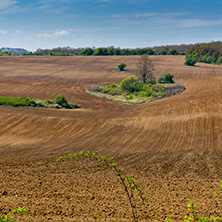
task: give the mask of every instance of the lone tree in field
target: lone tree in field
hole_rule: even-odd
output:
[[[154,69],[154,67],[151,60],[147,54],[145,54],[141,56],[141,57],[138,61],[136,65],[136,69],[135,73],[139,80],[143,82],[143,83],[155,81],[155,78],[153,73]]]
[[[124,63],[122,63],[117,66],[120,71],[124,71],[124,69],[126,66],[126,64]]]

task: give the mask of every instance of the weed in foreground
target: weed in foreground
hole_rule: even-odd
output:
[[[138,222],[142,219],[146,221],[151,221],[156,220],[154,221],[164,222],[158,217],[152,218],[148,215],[147,211],[147,207],[145,203],[145,198],[143,194],[142,190],[138,182],[131,177],[126,177],[122,176],[123,169],[117,167],[117,163],[113,162],[113,158],[106,158],[100,154],[90,153],[90,151],[86,152],[82,151],[77,153],[71,154],[66,155],[68,156],[60,156],[55,162],[64,162],[66,159],[71,161],[77,158],[81,159],[82,158],[86,158],[90,160],[90,161],[94,161],[103,162],[107,167],[112,168],[115,172],[119,180],[123,187],[128,199],[131,208],[132,216],[132,221]],[[222,184],[221,182],[220,189],[215,192],[214,197],[211,201],[203,217],[196,214],[196,209],[198,208],[193,201],[190,201],[188,205],[188,214],[184,216],[183,222],[191,222],[195,221],[200,222],[217,222],[222,221],[222,217],[211,218],[207,217],[211,208],[213,204],[217,198],[222,192]],[[135,193],[137,194],[142,202],[144,209],[138,209],[135,198]],[[171,218],[167,218],[163,221],[168,222],[173,222]],[[94,215],[93,214],[93,218],[96,222],[99,217]],[[143,211],[144,215],[137,213]]]
[[[0,222],[17,222],[16,218],[15,220],[17,214],[25,215],[28,211],[24,208],[26,207],[21,207],[17,208],[10,212],[6,215],[2,217],[1,215],[0,218]],[[13,217],[15,218],[10,218]]]

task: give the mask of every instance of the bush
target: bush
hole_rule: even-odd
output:
[[[185,60],[186,60],[184,64],[184,65],[189,66],[194,66],[196,64],[197,60],[197,58],[195,56],[189,55],[187,56],[186,56]]]
[[[116,88],[117,87],[116,84],[112,83],[112,84],[107,87],[109,88]]]
[[[150,97],[152,95],[153,91],[148,85],[144,85],[142,90],[143,90],[141,93],[142,96],[146,97]]]
[[[70,108],[70,106],[67,101],[63,95],[57,95],[55,98],[55,103],[56,103],[61,106],[65,108]]]
[[[130,93],[141,91],[141,90],[143,86],[144,85],[140,82],[139,82],[137,78],[130,76],[132,77],[128,77],[122,80],[120,84],[120,87],[122,91],[126,91]]]
[[[118,69],[121,71],[124,71],[124,69],[126,66],[126,64],[124,63],[122,63],[118,65]]]
[[[166,83],[174,83],[173,76],[174,75],[172,75],[168,73],[169,74],[165,74],[163,77],[163,82]]]

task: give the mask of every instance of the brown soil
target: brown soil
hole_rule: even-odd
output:
[[[181,221],[186,212],[188,202],[193,199],[199,207],[199,212],[205,211],[215,190],[219,188],[222,175],[222,66],[199,64],[194,67],[183,66],[184,56],[155,56],[151,57],[159,77],[168,72],[173,74],[177,83],[186,86],[186,91],[179,95],[145,104],[130,106],[102,99],[88,94],[84,89],[114,83],[118,83],[124,78],[133,74],[136,61],[140,58],[136,56],[123,56],[106,57],[0,57],[0,96],[27,96],[36,99],[52,99],[59,94],[64,95],[68,101],[82,104],[85,109],[79,110],[59,110],[0,107],[0,216],[19,206],[24,206],[30,211],[20,221],[66,221],[83,221],[92,220],[92,214],[100,216],[101,221],[130,221],[129,217],[130,213],[125,194],[114,173],[101,164],[79,160],[71,162],[59,163],[54,162],[58,156],[83,150],[96,151],[108,157],[113,157],[124,170],[124,174],[133,177],[138,180],[144,190],[150,216],[158,216],[162,219],[169,216],[175,221]],[[212,216],[222,216],[222,199],[218,198],[210,212]],[[122,62],[126,63],[128,71],[119,73],[116,66]]]

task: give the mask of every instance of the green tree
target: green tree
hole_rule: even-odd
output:
[[[107,48],[102,48],[100,47],[99,49],[98,47],[94,53],[94,55],[99,55],[97,56],[104,55],[108,55],[108,51]]]
[[[114,54],[114,50],[110,48],[108,50],[108,55],[113,55]]]
[[[124,63],[122,63],[118,65],[118,69],[121,71],[124,71],[124,69],[126,66],[126,64]]]
[[[176,49],[171,49],[168,51],[168,55],[177,55],[178,53]]]
[[[114,55],[121,55],[121,49],[117,48],[116,50],[115,48]]]
[[[136,65],[136,69],[135,73],[139,80],[145,83],[148,81],[155,81],[155,78],[153,73],[154,71],[154,67],[151,60],[147,54],[145,54],[141,56]]]
[[[187,55],[185,59],[185,61],[184,65],[189,66],[194,66],[196,64],[197,60],[198,59],[194,56],[192,55]]]
[[[163,49],[163,50],[158,51],[157,55],[167,55],[167,50]]]
[[[87,48],[79,52],[79,55],[91,55],[95,52],[90,48]]]

